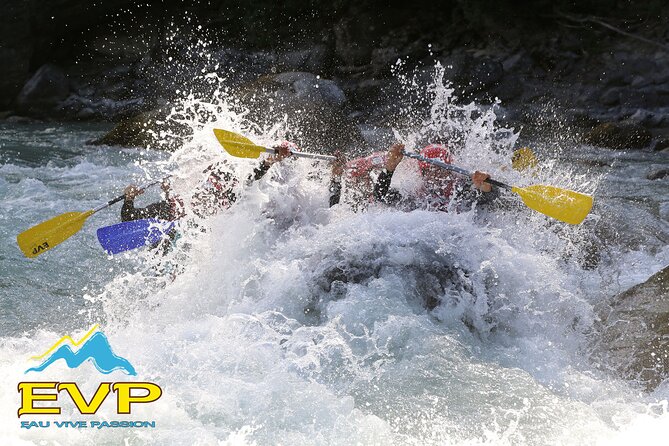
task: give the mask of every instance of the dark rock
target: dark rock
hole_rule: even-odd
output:
[[[372,52],[371,58],[372,74],[378,76],[387,76],[391,74],[391,68],[397,61],[400,57],[400,54],[396,48],[390,47],[386,47],[382,48],[375,48]]]
[[[621,61],[624,65],[620,67],[620,72],[624,75],[627,83],[632,83],[636,76],[646,76],[651,73],[658,71],[658,67],[655,61],[649,58],[639,57],[635,58],[634,57]]]
[[[217,73],[228,88],[237,88],[269,73],[301,71],[340,76],[339,83],[366,83],[393,76],[390,68],[399,58],[403,62],[396,70],[405,73],[438,60],[450,67],[446,75],[462,100],[488,103],[496,96],[505,102],[552,97],[564,108],[589,108],[589,115],[616,122],[642,108],[656,114],[642,124],[655,127],[669,126],[655,109],[669,106],[669,56],[655,48],[629,38],[598,39],[592,28],[567,28],[546,17],[537,18],[538,9],[522,4],[500,7],[481,0],[389,6],[378,1],[332,2],[313,8],[300,1],[284,5],[263,1],[259,4],[216,0],[192,3],[185,12],[177,1],[136,5],[129,0],[110,0],[103,2],[80,2],[72,0],[0,0],[0,109],[9,108],[32,71],[46,63],[59,64],[76,84],[71,85],[71,92],[84,99],[57,109],[57,117],[99,118],[105,99],[121,103],[141,99],[154,106],[164,100],[173,101],[184,91],[209,99],[221,84],[208,74]],[[648,38],[661,41],[664,35],[663,24],[649,18],[658,29],[644,28]],[[604,6],[586,5],[581,13],[595,15]],[[116,119],[129,111],[103,117]],[[564,4],[557,9],[582,8]],[[240,23],[253,23],[254,27],[239,27]],[[514,17],[508,24],[501,17]],[[623,8],[615,8],[624,19]]]
[[[327,46],[322,44],[317,44],[310,47],[277,53],[276,58],[277,65],[283,70],[288,71],[304,71],[309,72],[322,73],[327,69],[328,57],[329,55]]]
[[[669,67],[665,67],[664,70],[652,73],[650,75],[653,83],[657,85],[663,85],[669,82]]]
[[[98,53],[106,58],[112,58],[118,60],[138,60],[149,54],[152,48],[157,44],[158,34],[157,29],[135,29],[132,27],[125,27],[122,33],[114,33],[111,35],[99,35],[94,39],[88,42],[87,48]]]
[[[61,102],[57,109],[59,114],[70,119],[85,120],[89,119],[108,120],[120,120],[134,117],[147,109],[147,105],[143,98],[137,98],[125,100],[115,100],[103,97],[98,97],[90,98],[77,95],[70,95],[67,99]]]
[[[342,107],[346,101],[346,97],[342,89],[334,82],[330,80],[322,79],[314,74],[303,72],[287,72],[271,76],[266,79],[280,88],[274,91],[280,96],[286,96],[286,100],[296,99],[310,102],[321,103],[336,107]]]
[[[651,84],[652,80],[647,78],[647,77],[640,75],[635,75],[630,83],[631,86],[635,88],[639,88],[647,86]]]
[[[13,115],[6,118],[4,122],[15,124],[29,124],[37,122],[35,119],[29,117],[23,116]]]
[[[669,149],[669,137],[664,137],[657,140],[654,146],[654,150],[657,151],[663,151],[667,149]]]
[[[31,19],[30,4],[26,1],[5,1],[0,4],[0,50],[0,108],[6,108],[20,91],[29,75],[30,59],[33,53],[33,45],[31,37],[30,17]]]
[[[626,379],[636,381],[651,391],[665,379],[669,378],[669,266],[651,277],[645,282],[630,289],[595,307],[600,319],[597,328],[592,353],[592,358],[600,368],[612,371]]]
[[[504,59],[502,63],[503,70],[506,72],[513,70],[516,72],[518,71],[518,66],[522,64],[523,68],[528,68],[527,56],[524,52],[518,52]]]
[[[616,105],[620,103],[620,90],[617,88],[611,88],[607,90],[600,96],[599,101],[602,105],[611,106]]]
[[[669,107],[669,90],[662,86],[651,86],[644,88],[623,88],[619,89],[620,99],[620,104],[626,107],[633,108],[650,108]]]
[[[286,136],[306,150],[317,151],[330,151],[365,144],[357,126],[347,115],[345,109],[346,97],[343,92],[333,81],[322,79],[310,73],[298,72],[290,72],[274,75],[264,76],[240,89],[238,93],[241,102],[249,111],[249,119],[257,123],[268,127],[282,121],[287,117],[287,127],[291,134]]]
[[[457,53],[442,59],[441,62],[445,69],[445,77],[461,87],[463,93],[468,94],[481,91],[485,91],[497,85],[504,75],[504,70],[500,62],[488,57],[475,57],[468,53]]]
[[[578,108],[580,109],[569,109],[565,110],[565,124],[571,127],[575,127],[581,129],[587,128],[590,129],[598,125],[599,121],[591,116],[588,111],[589,110]]]
[[[626,120],[629,122],[639,124],[649,128],[660,127],[669,122],[669,115],[661,112],[657,112],[641,109],[639,109]]]
[[[26,83],[16,99],[17,106],[19,111],[24,114],[37,116],[50,114],[58,104],[68,96],[69,92],[69,82],[64,72],[55,65],[45,64],[37,70],[37,71]]]
[[[521,98],[524,92],[524,85],[520,77],[515,75],[508,75],[503,77],[503,78],[497,86],[490,90],[491,95],[500,99],[504,103],[515,101]]]
[[[669,176],[669,169],[659,169],[648,174],[646,178],[650,180],[655,180],[664,178],[668,176]]]
[[[614,149],[640,149],[646,147],[650,144],[652,137],[651,132],[645,128],[637,124],[625,123],[617,123],[608,122],[599,125],[584,135],[584,141],[589,144]]]
[[[171,109],[164,107],[151,111],[142,113],[136,116],[122,120],[112,130],[102,137],[89,143],[96,145],[104,145],[164,150],[172,151],[181,147],[185,140],[192,132],[189,127],[170,118]]]
[[[370,62],[373,48],[372,42],[370,38],[370,33],[372,28],[372,24],[369,16],[359,16],[357,17],[349,17],[341,19],[334,27],[335,43],[335,54],[345,65],[354,66],[366,65]]]
[[[224,74],[227,84],[232,87],[237,87],[257,79],[260,75],[270,73],[275,66],[279,63],[275,54],[266,52],[255,52],[249,53],[230,48],[223,48],[214,52],[211,59],[214,64],[213,69],[218,72]]]

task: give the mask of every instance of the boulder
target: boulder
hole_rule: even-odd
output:
[[[33,53],[33,44],[31,40],[30,23],[31,14],[29,1],[5,1],[0,4],[1,11],[0,18],[0,109],[7,108],[21,89],[29,75],[30,60]]]
[[[637,109],[627,120],[628,122],[642,125],[647,128],[662,127],[665,123],[669,122],[668,115],[662,112],[658,111],[653,111],[642,109]]]
[[[442,65],[445,67],[445,78],[451,81],[462,89],[463,94],[469,94],[488,90],[498,85],[504,76],[504,70],[501,62],[489,57],[476,57],[468,53],[456,53],[441,60]]]
[[[666,169],[661,169],[655,170],[649,173],[646,178],[650,180],[655,180],[662,179],[669,176],[669,169],[664,168]]]
[[[278,95],[282,95],[291,100],[296,100],[300,102],[309,102],[321,104],[328,106],[339,107],[343,106],[347,99],[343,91],[336,83],[331,80],[326,80],[310,73],[302,72],[287,72],[271,76],[267,79],[277,87],[275,91]]]
[[[115,121],[132,118],[147,110],[147,105],[143,98],[130,99],[126,100],[114,100],[106,98],[90,98],[72,94],[57,107],[59,114],[69,119],[82,120],[93,119]]]
[[[640,125],[631,123],[619,123],[607,122],[597,126],[584,135],[584,141],[589,144],[614,149],[640,149],[646,147],[650,144],[652,137],[651,132]]]
[[[286,70],[304,71],[313,72],[323,72],[326,68],[329,56],[327,46],[322,44],[316,44],[309,47],[293,49],[288,51],[278,52],[276,56],[276,61],[278,66]]]
[[[524,92],[524,86],[522,80],[518,75],[510,74],[502,78],[496,87],[493,88],[490,92],[493,96],[499,98],[503,103],[507,103],[518,100],[521,98]]]
[[[62,101],[69,95],[69,82],[64,72],[57,66],[50,64],[45,64],[37,70],[33,76],[28,80],[19,94],[16,100],[17,107],[20,112],[27,115],[38,116],[49,115],[58,105]]]
[[[620,88],[610,88],[603,93],[599,98],[599,102],[603,105],[608,106],[612,106],[620,104]]]
[[[347,97],[335,82],[323,79],[310,73],[300,72],[287,72],[274,75],[268,75],[246,85],[237,92],[240,101],[249,111],[249,119],[257,124],[269,127],[285,120],[290,134],[286,136],[307,151],[330,151],[354,146],[359,147],[364,144],[364,140],[357,126],[346,114]]]
[[[361,16],[354,16],[341,19],[333,28],[335,40],[334,45],[335,54],[345,65],[352,66],[366,65],[370,62],[373,50],[373,46],[370,35],[374,29],[369,16],[363,15]]]
[[[94,145],[104,145],[173,151],[181,147],[187,137],[192,133],[189,127],[169,118],[170,110],[167,106],[127,118],[122,120],[110,131],[99,139],[89,142]]]
[[[635,381],[643,385],[650,392],[669,376],[669,265],[642,283],[598,305],[595,309],[600,319],[595,330],[591,357],[599,368],[612,371],[625,379]]]
[[[393,47],[385,47],[381,48],[376,48],[372,51],[370,64],[371,72],[374,77],[381,76],[388,77],[392,74],[391,69],[401,57],[401,55],[397,49]]]
[[[669,147],[669,136],[658,138],[654,146],[654,150],[657,151],[666,151]]]

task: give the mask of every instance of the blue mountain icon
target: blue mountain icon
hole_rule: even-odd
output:
[[[26,370],[26,373],[30,371],[35,371],[40,372],[59,359],[64,359],[70,368],[76,368],[89,359],[101,373],[108,374],[119,369],[130,375],[136,375],[136,371],[129,361],[114,354],[107,338],[103,332],[98,331],[89,338],[78,351],[74,352],[70,346],[66,344],[60,347],[40,365]]]

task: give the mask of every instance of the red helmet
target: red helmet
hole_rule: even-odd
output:
[[[449,150],[446,145],[440,144],[430,144],[422,149],[420,152],[421,155],[426,158],[437,159],[449,164],[453,163],[453,158]],[[431,164],[424,161],[419,161],[419,167],[422,174]]]

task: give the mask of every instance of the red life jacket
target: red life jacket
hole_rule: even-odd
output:
[[[446,211],[450,202],[456,180],[451,178],[443,178],[441,185],[429,185],[423,187],[419,193],[419,197],[427,202],[428,208],[436,210]],[[446,145],[442,144],[431,144],[421,149],[420,154],[426,158],[436,159],[448,164],[452,164],[454,159],[450,151]],[[423,161],[419,161],[420,174],[424,176],[428,169],[433,166],[429,163]],[[444,170],[444,175],[452,175],[449,171]]]
[[[367,177],[372,170],[379,170],[384,168],[387,160],[387,153],[383,152],[375,152],[368,156],[356,159],[346,162],[345,171],[348,177],[355,180],[365,177]]]

